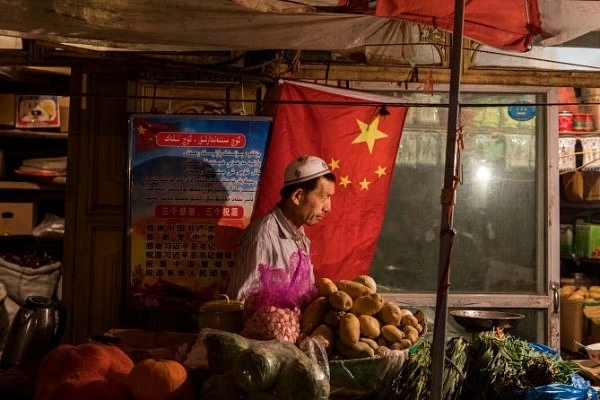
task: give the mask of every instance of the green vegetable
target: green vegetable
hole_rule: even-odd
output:
[[[469,342],[464,338],[460,337],[450,338],[446,346],[446,355],[443,376],[442,398],[448,400],[457,400],[461,398],[462,390],[466,377],[466,368],[468,360],[468,348]]]
[[[292,343],[281,341],[278,348],[278,353],[282,360],[282,366],[278,377],[272,391],[280,400],[329,400],[330,388],[329,378],[324,372],[317,362],[309,357]]]
[[[382,400],[422,400],[429,399],[430,389],[431,365],[431,344],[424,340],[411,348],[408,359],[404,363],[398,375],[387,385],[383,387],[379,397]]]
[[[579,367],[571,361],[565,361],[556,356],[550,355],[537,350],[527,342],[499,331],[480,332],[468,340],[464,338],[452,338],[446,344],[443,377],[442,396],[443,400],[483,400],[517,398],[520,391],[535,391],[535,387],[558,383],[568,384],[572,374],[579,372]],[[430,399],[431,369],[431,345],[425,340],[410,349],[408,358],[397,375],[383,387],[378,400]]]
[[[241,352],[232,364],[232,375],[234,383],[247,392],[263,391],[271,387],[275,382],[280,371],[281,362],[275,353],[274,353],[260,342],[253,345],[249,348]]]
[[[249,346],[247,339],[240,335],[224,331],[212,329],[204,329],[205,335],[204,342],[207,352],[207,358],[209,369],[215,374],[222,374],[229,371],[232,363],[242,351],[246,350]]]

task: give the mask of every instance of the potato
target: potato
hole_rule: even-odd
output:
[[[358,341],[355,343],[349,345],[341,341],[337,341],[335,345],[337,351],[342,357],[350,359],[375,357],[375,353],[374,349],[370,347],[368,343]]]
[[[340,321],[338,334],[339,336],[339,340],[345,344],[350,346],[358,342],[360,338],[360,323],[357,316],[350,313],[346,313]]]
[[[416,328],[418,327],[419,323],[418,319],[411,313],[412,314],[407,314],[403,316],[401,321],[400,324],[401,329],[403,329],[407,326],[412,326]]]
[[[306,307],[302,313],[300,321],[300,332],[310,334],[315,328],[321,324],[325,315],[330,308],[328,297],[321,296],[316,298]]]
[[[384,325],[381,329],[381,336],[389,343],[394,343],[399,341],[405,338],[405,335],[403,331],[402,331],[397,327],[393,325]]]
[[[568,285],[561,287],[559,291],[561,297],[568,297],[575,292],[576,289],[574,285]]]
[[[402,316],[407,315],[413,315],[413,312],[409,309],[401,309],[401,312]]]
[[[359,340],[359,342],[363,342],[368,344],[373,350],[377,350],[379,347],[378,343],[375,340],[363,337],[362,336]]]
[[[339,323],[346,313],[345,311],[336,310],[334,309],[330,309],[325,315],[323,319],[323,322],[327,325],[333,328],[337,328],[339,325]]]
[[[600,291],[597,291],[593,290],[595,291],[590,291],[588,294],[588,298],[592,299],[593,300],[600,300]]]
[[[359,275],[353,280],[356,282],[360,283],[364,285],[370,289],[372,293],[376,293],[377,292],[377,288],[376,281],[371,276],[367,275]]]
[[[567,298],[570,300],[583,300],[587,297],[585,296],[579,292],[576,292],[572,294]]]
[[[373,315],[379,312],[384,304],[384,299],[380,294],[374,293],[366,295],[354,299],[353,304],[350,310],[353,313],[357,315]]]
[[[383,306],[379,313],[379,317],[385,326],[387,324],[398,326],[400,324],[402,317],[402,312],[400,308],[396,303],[390,302],[386,302]]]
[[[338,290],[336,285],[335,284],[331,279],[322,277],[324,278],[317,278],[315,284],[318,290],[318,296],[328,296],[332,293]]]
[[[360,323],[360,332],[363,337],[367,338],[374,339],[380,336],[381,330],[381,326],[380,321],[376,318],[372,316],[368,315],[359,315],[358,319]]]
[[[419,333],[417,329],[410,325],[408,325],[402,329],[404,333],[406,338],[410,340],[412,344],[414,344],[418,341],[419,337]]]
[[[311,335],[312,338],[322,338],[322,343],[325,348],[328,355],[331,355],[333,348],[335,339],[333,329],[325,324],[321,324],[315,329]]]
[[[329,295],[328,298],[330,304],[334,309],[342,311],[347,311],[351,309],[353,305],[353,300],[349,294],[341,290],[337,290]]]
[[[335,283],[337,288],[342,291],[349,294],[352,299],[355,299],[361,296],[366,295],[371,293],[371,290],[366,286],[358,282],[347,280],[340,280]]]
[[[402,350],[410,348],[412,346],[412,342],[408,339],[401,339],[400,341],[393,343],[390,347],[390,349],[395,350]]]
[[[427,321],[425,313],[421,310],[419,308],[414,314],[414,315],[418,322],[418,324],[419,325],[415,326],[420,336],[421,335],[427,332]]]

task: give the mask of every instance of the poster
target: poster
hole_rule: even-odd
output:
[[[224,292],[233,267],[239,236],[250,220],[264,157],[271,121],[268,117],[156,115],[137,115],[130,118],[129,213],[130,296],[137,306],[156,307],[200,302],[213,299],[216,294]]]

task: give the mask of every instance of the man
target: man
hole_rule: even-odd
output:
[[[313,156],[300,156],[291,162],[285,169],[283,186],[280,191],[281,198],[277,205],[267,214],[249,224],[242,235],[235,267],[229,283],[228,292],[230,297],[243,301],[250,290],[260,277],[258,269],[260,264],[283,269],[290,271],[290,257],[299,252],[306,256],[310,257],[310,242],[304,231],[304,225],[311,226],[317,224],[331,209],[331,199],[335,190],[335,176],[321,158]],[[312,282],[315,282],[311,264],[310,274]]]

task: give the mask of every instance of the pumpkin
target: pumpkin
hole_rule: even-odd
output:
[[[185,400],[192,399],[194,394],[194,388],[188,377],[187,371],[183,365],[175,360],[149,358],[136,363],[130,372],[128,378],[128,387],[135,400]]]
[[[43,359],[35,379],[35,400],[83,400],[130,400],[131,396],[128,390],[127,381],[128,376],[134,364],[127,354],[117,347],[93,342],[78,345],[62,344],[50,351]]]

